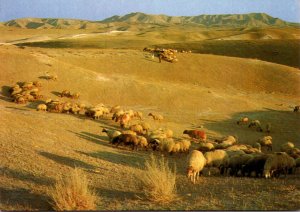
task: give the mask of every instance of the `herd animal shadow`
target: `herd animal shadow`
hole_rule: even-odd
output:
[[[50,200],[48,196],[40,194],[32,193],[31,190],[23,188],[6,188],[0,187],[1,201],[3,203],[8,203],[6,204],[22,207],[26,210],[52,210],[52,208],[50,204]]]
[[[62,165],[68,166],[72,168],[76,168],[77,167],[85,169],[95,169],[96,167],[94,166],[79,160],[72,158],[64,156],[62,156],[47,152],[39,152],[39,154],[53,161]]]
[[[121,151],[121,148],[120,151],[116,153],[105,151],[87,152],[77,151],[77,153],[81,154],[94,158],[99,159],[113,163],[119,165],[131,167],[141,169],[141,166],[144,164],[145,160],[141,155],[134,154],[131,152]]]

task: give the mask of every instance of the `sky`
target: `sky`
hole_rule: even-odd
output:
[[[274,17],[282,19],[286,21],[295,22],[300,22],[300,0],[0,0],[0,22],[2,22],[18,18],[32,17],[41,18],[69,18],[89,20],[101,20],[116,15],[124,15],[133,12],[141,12],[149,14],[162,14],[174,16],[192,16],[204,14],[241,14],[257,12],[262,13],[266,13]]]

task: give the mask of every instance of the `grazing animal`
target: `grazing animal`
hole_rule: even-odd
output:
[[[260,121],[258,120],[254,120],[253,122],[252,120],[248,126],[249,128],[253,128],[257,130],[255,131],[263,132]]]
[[[122,134],[120,131],[114,130],[110,130],[103,128],[102,132],[105,132],[107,135],[109,139],[109,142],[112,142],[113,138],[114,138]]]
[[[112,139],[112,144],[116,144],[116,147],[118,147],[118,145],[123,144],[126,146],[127,145],[132,146],[132,150],[133,150],[138,147],[137,146],[139,142],[137,136],[130,134],[120,134],[120,135]]]
[[[258,143],[262,146],[260,147],[265,147],[263,146],[267,147],[267,151],[270,151],[268,150],[272,151],[272,137],[270,136],[265,136],[261,138],[256,142]]]
[[[249,118],[247,117],[243,117],[241,118],[237,121],[237,123],[238,125],[243,124],[247,124],[249,122]]]
[[[45,104],[39,104],[37,107],[37,111],[47,111],[47,105]]]
[[[206,163],[206,159],[201,152],[197,150],[193,150],[188,156],[187,163],[187,176],[195,185],[197,178],[198,178],[200,173],[203,169]]]
[[[263,175],[265,178],[269,178],[273,176],[279,176],[283,173],[285,175],[292,171],[296,166],[295,160],[289,156],[289,155],[284,152],[276,152],[275,154],[269,155],[265,163],[264,169],[263,171]]]
[[[223,150],[213,150],[215,151],[206,152],[204,155],[204,156],[206,159],[206,165],[209,169],[209,176],[210,174],[210,169],[211,167],[215,167],[219,169],[225,164],[226,164],[229,158],[227,152]]]
[[[207,136],[206,135],[205,131],[199,130],[185,130],[184,129],[183,134],[186,134],[193,139],[201,139],[202,141],[206,141]]]
[[[161,121],[165,118],[163,116],[159,114],[149,113],[148,116],[152,116],[154,120]]]

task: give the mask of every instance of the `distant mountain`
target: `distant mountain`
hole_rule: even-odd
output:
[[[215,15],[210,15],[188,16],[178,16],[156,15],[150,15],[142,13],[136,12],[138,13],[132,13],[122,16],[113,16],[102,21],[103,23],[120,22],[134,23],[157,24],[167,25],[172,24],[196,24],[208,27],[215,26],[241,27],[253,27],[276,26],[285,26],[291,24],[278,18],[272,17],[264,13],[237,14]]]
[[[87,29],[92,28],[90,29],[101,28],[107,25],[99,22],[93,21],[82,20],[72,19],[62,19],[42,18],[24,18],[22,19],[17,19],[9,21],[4,23],[5,26],[10,26],[23,28],[34,29]]]
[[[194,25],[206,27],[258,27],[275,26],[279,27],[296,25],[299,26],[299,24],[290,23],[277,18],[272,17],[264,13],[236,14],[214,15],[185,16],[151,15],[137,12],[138,13],[132,13],[122,16],[115,16],[99,21],[94,21],[70,19],[37,18],[25,18],[12,20],[4,23],[5,26],[11,26],[32,29],[47,29],[51,28],[64,29],[97,29],[114,26],[121,25],[123,26],[127,24],[147,24],[170,25]]]

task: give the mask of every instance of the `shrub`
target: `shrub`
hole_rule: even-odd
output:
[[[174,166],[174,172],[169,168],[168,163],[163,157],[160,160],[151,155],[149,159],[145,164],[145,170],[140,178],[143,186],[143,191],[146,196],[149,200],[157,202],[166,203],[170,202],[176,199],[177,195],[176,194],[176,169]]]
[[[55,185],[50,189],[49,189],[48,193],[53,202],[51,202],[54,209],[59,211],[66,210],[92,210],[96,208],[96,204],[95,203],[96,199],[96,195],[94,191],[89,188],[87,178],[81,170],[76,168],[71,171],[69,175],[63,178],[59,178]]]

